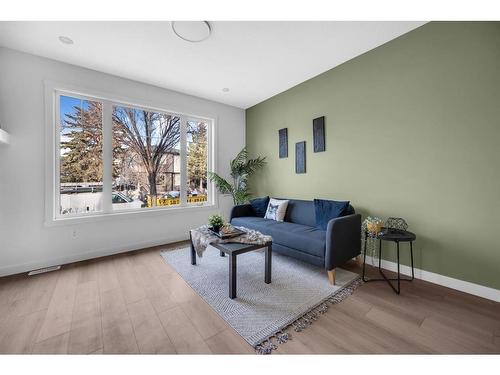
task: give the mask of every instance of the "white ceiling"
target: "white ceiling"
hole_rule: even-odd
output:
[[[84,67],[162,87],[243,108],[247,108],[355,57],[424,24],[424,22],[381,22],[313,21],[309,22],[295,21],[224,21],[210,22],[213,34],[206,40],[199,43],[191,43],[181,40],[173,33],[170,22],[79,22],[0,22],[0,45]],[[74,45],[65,45],[58,40],[59,36],[67,36],[74,40]],[[229,92],[223,92],[221,88],[230,88]]]

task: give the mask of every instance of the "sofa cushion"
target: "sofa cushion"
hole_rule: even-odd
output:
[[[253,217],[240,217],[232,219],[231,224],[235,226],[241,226],[260,231],[261,233],[273,236],[273,242],[279,244],[319,257],[324,257],[325,251],[325,242],[326,232],[317,228],[300,224],[285,222],[280,222],[263,218]]]
[[[349,201],[336,201],[330,200],[314,199],[315,217],[316,227],[323,230],[327,229],[328,222],[332,219],[342,216],[348,207],[349,205]]]
[[[250,205],[251,205],[254,212],[255,216],[263,218],[265,215],[268,206],[269,200],[269,196],[265,196],[267,197],[255,198],[249,201]]]
[[[312,200],[311,201],[291,199],[289,202],[284,222],[285,221],[309,226],[315,227],[315,217],[314,204]]]

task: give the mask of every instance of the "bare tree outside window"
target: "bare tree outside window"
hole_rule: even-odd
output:
[[[119,149],[114,151],[114,159],[120,171],[116,184],[126,188],[128,195],[132,189],[137,193],[134,197],[147,202],[152,206],[156,206],[159,195],[166,196],[170,195],[174,198],[178,198],[176,191],[180,191],[180,186],[176,186],[175,174],[180,172],[175,170],[176,159],[180,158],[180,118],[175,115],[120,106],[115,106],[113,112],[113,137],[119,145]]]

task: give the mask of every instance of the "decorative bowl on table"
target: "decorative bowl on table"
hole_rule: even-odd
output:
[[[380,218],[376,217],[372,217],[368,216],[365,220],[366,229],[369,234],[373,235],[377,235],[382,229],[384,225],[384,223]]]
[[[369,232],[375,234],[379,233],[382,229],[383,225],[382,223],[367,223],[367,228]]]
[[[241,235],[245,233],[245,232],[237,228],[236,228],[229,224],[225,224],[221,229],[217,231],[214,230],[214,228],[210,227],[209,228],[215,235],[222,239],[227,239],[236,237]]]

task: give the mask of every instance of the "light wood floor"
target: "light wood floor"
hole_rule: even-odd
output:
[[[0,278],[0,353],[254,353],[253,349],[206,304],[160,256],[160,247],[64,266],[61,271],[29,277],[23,275]],[[412,283],[404,283],[401,296],[397,296],[384,283],[367,283],[358,288],[353,295],[341,303],[333,306],[310,327],[299,333],[292,332],[293,339],[279,348],[276,353],[290,354],[301,353],[500,353],[500,304],[421,281],[416,280]],[[359,267],[353,262],[345,267],[356,271]]]

